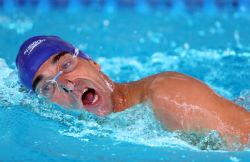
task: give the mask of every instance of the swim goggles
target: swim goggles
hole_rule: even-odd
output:
[[[60,58],[57,63],[57,72],[54,77],[47,77],[47,78],[42,80],[38,85],[35,91],[39,94],[37,95],[41,95],[47,98],[51,98],[53,97],[56,90],[57,89],[61,92],[62,90],[68,93],[71,92],[72,92],[73,89],[71,89],[62,84],[60,84],[58,83],[58,79],[64,74],[66,74],[72,72],[76,67],[78,63],[78,61],[77,57],[78,53],[76,52],[73,54],[67,53]]]

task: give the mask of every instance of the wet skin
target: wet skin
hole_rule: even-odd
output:
[[[156,116],[166,128],[171,130],[198,131],[207,132],[213,130],[217,130],[227,143],[231,143],[237,139],[244,144],[249,142],[248,136],[250,135],[250,112],[236,104],[220,96],[205,84],[198,80],[186,75],[174,72],[166,72],[151,76],[138,81],[122,84],[113,82],[101,71],[100,67],[97,63],[79,58],[76,67],[71,73],[63,74],[58,78],[58,87],[50,99],[54,102],[68,108],[84,109],[97,115],[104,116],[114,112],[120,112],[137,104],[145,102],[150,104]],[[42,74],[45,78],[53,76],[58,72],[57,64],[53,64],[53,55],[40,67],[33,80]],[[90,96],[92,102],[87,104],[83,96]],[[65,87],[72,91],[65,90]],[[90,92],[85,89],[91,89]],[[35,87],[39,88],[39,84]]]

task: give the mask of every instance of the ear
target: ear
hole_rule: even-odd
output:
[[[90,63],[97,71],[101,71],[101,68],[99,64],[94,61],[91,60],[89,61]]]

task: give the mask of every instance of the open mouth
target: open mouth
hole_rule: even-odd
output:
[[[84,89],[81,99],[82,99],[83,106],[90,106],[95,104],[95,102],[96,104],[99,98],[97,93],[94,89],[90,88],[85,88],[87,89]]]

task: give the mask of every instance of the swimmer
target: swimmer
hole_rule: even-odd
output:
[[[172,130],[207,132],[214,130],[218,131],[221,136],[228,144],[232,143],[236,140],[243,144],[249,143],[250,127],[250,113],[244,108],[228,100],[217,94],[205,84],[198,80],[189,76],[175,72],[165,72],[144,78],[138,81],[127,83],[117,83],[113,81],[101,71],[101,67],[87,55],[62,39],[56,36],[36,36],[29,39],[22,44],[16,59],[16,64],[21,83],[28,89],[66,108],[82,109],[100,116],[105,116],[114,113],[123,111],[137,104],[144,103],[150,104],[155,115],[167,129]]]

